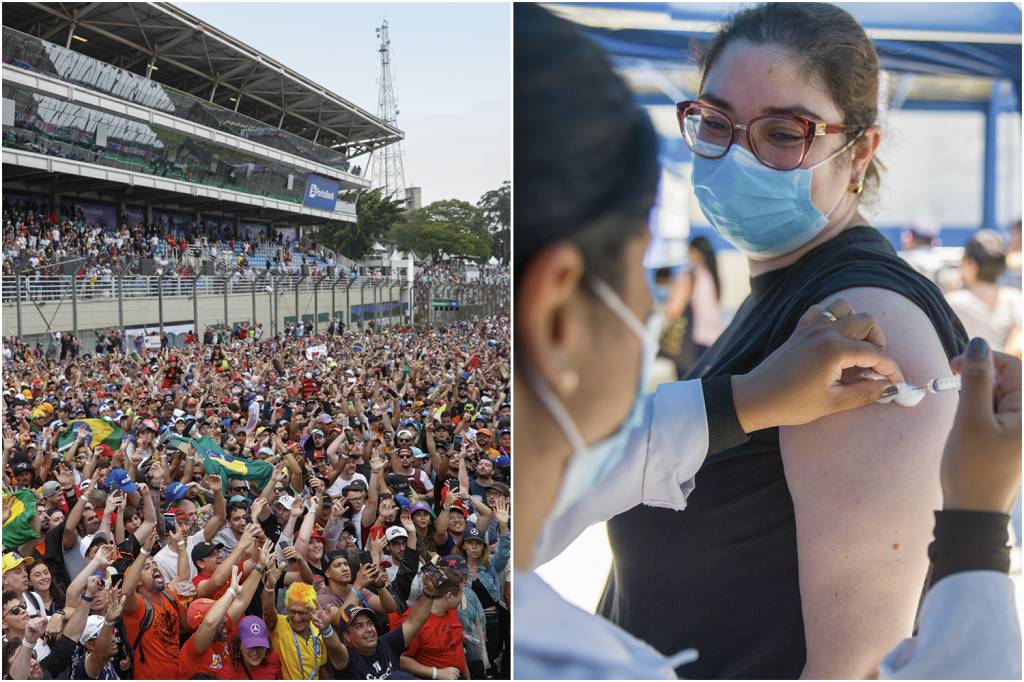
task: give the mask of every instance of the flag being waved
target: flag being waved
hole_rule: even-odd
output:
[[[36,513],[36,506],[38,502],[34,492],[30,489],[21,489],[11,494],[3,494],[4,521],[2,525],[3,545],[6,550],[13,550],[28,542],[39,540],[39,535],[32,524]]]
[[[58,438],[58,450],[63,451],[70,448],[74,443],[79,430],[85,429],[87,434],[86,439],[90,447],[94,448],[101,444],[105,444],[115,451],[120,448],[123,437],[123,432],[118,426],[102,419],[93,419],[77,419],[69,422],[69,429]]]

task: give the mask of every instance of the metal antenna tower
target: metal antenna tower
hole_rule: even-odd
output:
[[[404,173],[403,152],[400,142],[395,142],[375,151],[373,183],[376,188],[380,188],[385,196],[391,196],[404,202],[406,189]],[[394,92],[392,72],[388,21],[385,17],[376,31],[379,42],[380,65],[378,78],[379,88],[377,115],[387,123],[396,126],[399,112]]]

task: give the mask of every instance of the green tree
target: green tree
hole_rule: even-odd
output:
[[[477,205],[483,212],[489,230],[492,236],[492,256],[507,264],[511,257],[511,210],[510,181],[506,180],[499,189],[488,191],[482,196]]]
[[[452,256],[485,260],[491,254],[491,240],[483,210],[461,200],[442,200],[408,213],[405,220],[392,229],[391,236],[400,250],[433,256],[436,262],[444,254]]]
[[[355,201],[356,205],[357,220],[355,224],[325,226],[316,232],[315,239],[345,256],[354,260],[358,260],[368,255],[373,245],[387,235],[394,225],[402,220],[404,199],[383,196],[380,188],[371,190],[358,190],[343,198],[349,201]]]

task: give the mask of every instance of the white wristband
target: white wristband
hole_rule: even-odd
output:
[[[151,556],[151,552],[146,550],[145,548],[140,548],[140,553],[144,556],[149,557]]]
[[[438,672],[436,667],[432,667],[432,679],[435,680],[437,679],[437,672]]]

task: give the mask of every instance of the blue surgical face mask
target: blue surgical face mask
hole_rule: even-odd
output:
[[[659,312],[653,313],[644,325],[615,292],[604,282],[591,280],[590,286],[595,294],[642,342],[641,369],[634,401],[628,415],[615,432],[597,443],[587,445],[564,405],[546,383],[527,368],[528,381],[559,427],[570,444],[573,451],[566,469],[553,510],[548,516],[549,520],[556,518],[600,484],[623,457],[630,432],[641,424],[644,408],[644,389],[647,384],[659,345],[662,317]]]
[[[735,143],[723,158],[709,159],[694,155],[692,167],[692,184],[702,211],[714,229],[737,248],[749,255],[770,258],[790,253],[812,241],[827,224],[831,215],[842,201],[844,194],[827,213],[822,213],[811,201],[812,170],[834,158],[852,145],[852,141],[813,166],[786,171],[775,170],[763,165],[750,151]]]

